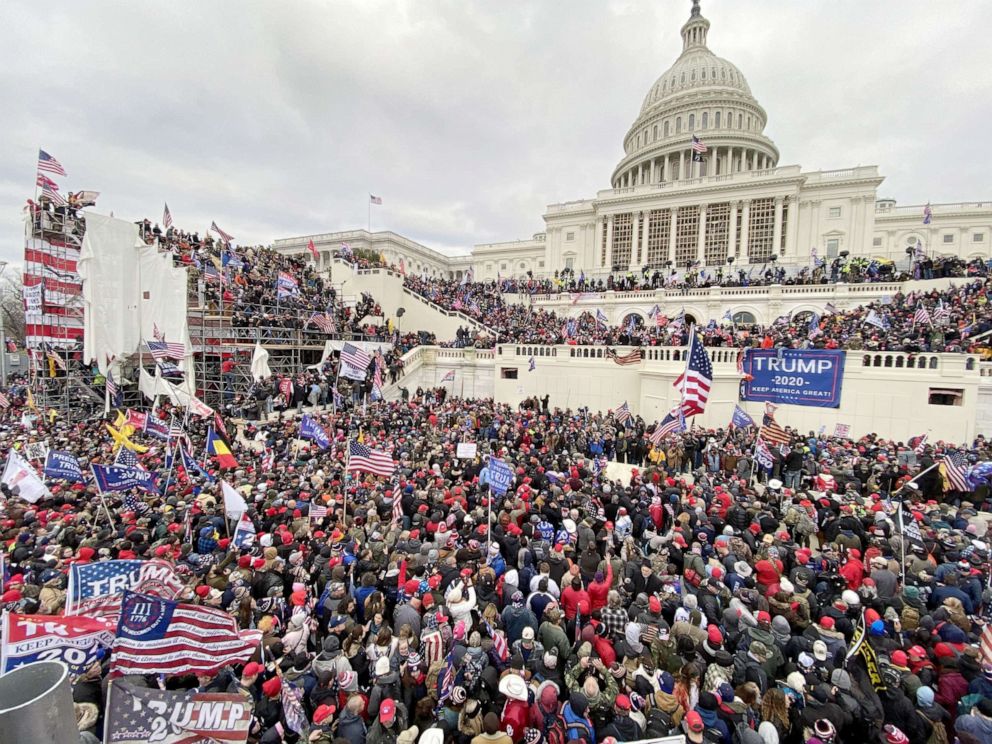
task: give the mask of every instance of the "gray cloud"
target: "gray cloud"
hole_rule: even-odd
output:
[[[605,187],[645,93],[681,51],[678,29],[688,16],[689,2],[670,0],[472,3],[461,0],[366,0],[351,2],[72,3],[8,0],[0,6],[0,134],[5,144],[0,160],[2,258],[20,259],[22,198],[31,195],[35,150],[40,145],[57,156],[71,173],[63,188],[101,190],[100,208],[126,218],[158,217],[167,199],[179,226],[203,230],[213,219],[243,242],[263,242],[295,234],[365,226],[369,191],[383,197],[372,223],[443,249],[469,249],[473,243],[524,238],[542,229],[541,213],[548,202],[589,197]],[[887,178],[879,191],[907,203],[991,199],[981,142],[992,111],[985,30],[992,25],[992,4],[937,5],[915,0],[800,2],[703,0],[712,50],[740,67],[769,116],[768,134],[778,143],[784,164],[798,163],[809,169],[878,164]]]

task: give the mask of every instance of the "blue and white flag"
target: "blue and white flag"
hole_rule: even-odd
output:
[[[252,521],[246,514],[242,514],[232,538],[232,543],[234,547],[239,548],[252,547],[256,538],[256,530]]]
[[[300,437],[303,439],[311,440],[317,444],[321,450],[327,449],[330,445],[330,439],[327,433],[311,416],[304,414],[301,419],[300,430]]]
[[[132,488],[138,488],[152,494],[158,494],[156,474],[138,468],[115,465],[105,466],[94,464],[91,466],[98,488],[102,492],[128,491]]]
[[[729,323],[733,323],[732,312],[728,309],[724,314],[722,318],[722,320],[727,322]]]
[[[86,480],[82,473],[80,465],[76,457],[67,451],[49,450],[44,467],[44,476],[49,479],[62,480],[84,483]]]
[[[168,598],[175,597],[183,586],[183,581],[166,561],[120,560],[111,560],[84,564],[73,564],[70,568],[66,602],[66,614],[75,614],[78,603],[95,598],[122,594],[126,590],[138,588],[144,591]]]
[[[195,476],[203,477],[208,483],[213,483],[217,480],[200,466],[196,461],[186,450],[181,444],[178,449],[180,454],[180,463],[186,472],[187,477],[191,480]]]
[[[535,359],[532,355],[528,361],[528,371],[532,371],[531,372],[536,370],[536,363]]]
[[[514,471],[508,464],[496,458],[491,458],[488,465],[489,475],[489,484],[492,491],[500,495],[504,495],[510,487],[514,477]]]
[[[596,322],[604,326],[608,326],[609,324],[608,318],[602,309],[597,309],[595,318]]]
[[[870,310],[868,314],[865,318],[864,323],[874,326],[882,330],[888,330],[889,326],[889,322],[885,316],[878,313],[874,310]]]
[[[735,406],[731,422],[731,426],[738,428],[746,428],[756,426],[754,420],[738,405]]]

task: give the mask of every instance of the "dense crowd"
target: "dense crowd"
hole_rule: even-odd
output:
[[[126,678],[139,686],[236,693],[252,708],[251,741],[374,744],[597,744],[682,734],[693,744],[891,743],[988,742],[992,736],[992,658],[982,658],[978,641],[992,605],[985,520],[989,487],[978,477],[975,491],[954,491],[932,465],[953,452],[982,464],[992,455],[987,442],[914,447],[873,436],[853,440],[791,432],[771,471],[752,478],[754,429],[690,430],[652,446],[643,420],[620,423],[612,413],[550,409],[547,399],[529,401],[517,411],[487,400],[448,399],[443,390],[426,390],[400,401],[310,411],[330,437],[327,448],[299,440],[300,421],[289,416],[229,427],[236,466],[168,473],[164,446],[134,433],[140,466],[161,473],[159,493],[98,493],[94,485],[50,481],[51,496],[29,505],[5,485],[0,520],[8,573],[0,603],[5,611],[56,615],[64,610],[68,567],[121,558],[166,560],[184,582],[180,600],[229,612],[241,627],[261,630],[261,646],[251,656],[211,674]],[[57,420],[0,427],[0,444],[26,452],[39,439],[78,458],[84,468],[116,457],[102,420],[67,425]],[[72,690],[84,742],[102,741],[111,653],[77,677]],[[242,492],[258,538],[239,548],[232,541],[217,477]],[[345,471],[349,439],[391,454],[396,470],[390,478]],[[164,407],[158,417],[183,421],[194,452],[202,452],[206,428],[217,423]],[[299,690],[305,722],[285,709],[283,689]],[[498,493],[496,462],[497,457],[512,469],[506,494]],[[476,456],[455,457],[462,442],[477,442]],[[904,519],[919,528],[918,540],[901,529]],[[310,519],[316,506],[329,508],[326,517]]]
[[[861,350],[971,352],[977,347],[974,339],[992,328],[992,307],[989,302],[990,280],[976,279],[947,290],[901,293],[847,311],[829,308],[821,315],[808,312],[791,316],[782,316],[769,326],[735,323],[730,316],[699,325],[706,346],[817,348]],[[499,340],[519,343],[684,346],[689,330],[682,313],[669,317],[659,311],[647,322],[638,315],[630,315],[618,325],[609,323],[587,310],[575,317],[565,317],[554,312],[508,301],[503,294],[514,287],[494,282],[476,283],[406,277],[407,286],[440,306],[461,311],[497,330]]]

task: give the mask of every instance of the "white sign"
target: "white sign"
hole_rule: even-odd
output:
[[[29,460],[46,460],[47,458],[49,448],[46,441],[39,442],[34,442],[26,444],[25,451]]]
[[[461,442],[457,444],[456,455],[458,459],[474,459],[477,454],[477,443],[473,442]]]
[[[25,305],[25,313],[32,315],[42,314],[43,296],[43,284],[23,287],[23,297]]]
[[[834,431],[833,436],[841,438],[848,438],[850,431],[850,426],[846,424],[836,423]]]

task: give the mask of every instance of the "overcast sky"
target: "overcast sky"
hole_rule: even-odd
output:
[[[129,219],[160,218],[166,200],[179,227],[203,230],[213,220],[244,244],[301,234],[365,227],[369,192],[382,196],[383,206],[373,208],[373,229],[388,228],[439,249],[470,249],[472,244],[525,238],[542,229],[546,204],[591,196],[606,186],[645,93],[682,50],[678,30],[689,14],[689,0],[600,0],[471,2],[467,0],[365,0],[325,2],[85,2],[3,0],[0,4],[0,258],[19,260],[22,248],[21,206],[32,193],[36,152],[39,145],[60,159],[69,173],[62,190],[101,190],[99,209]],[[769,117],[766,132],[781,150],[781,163],[825,170],[877,163],[886,179],[879,192],[905,203],[992,200],[989,146],[992,2],[933,3],[922,0],[746,0],[702,0],[712,51],[738,65]]]

